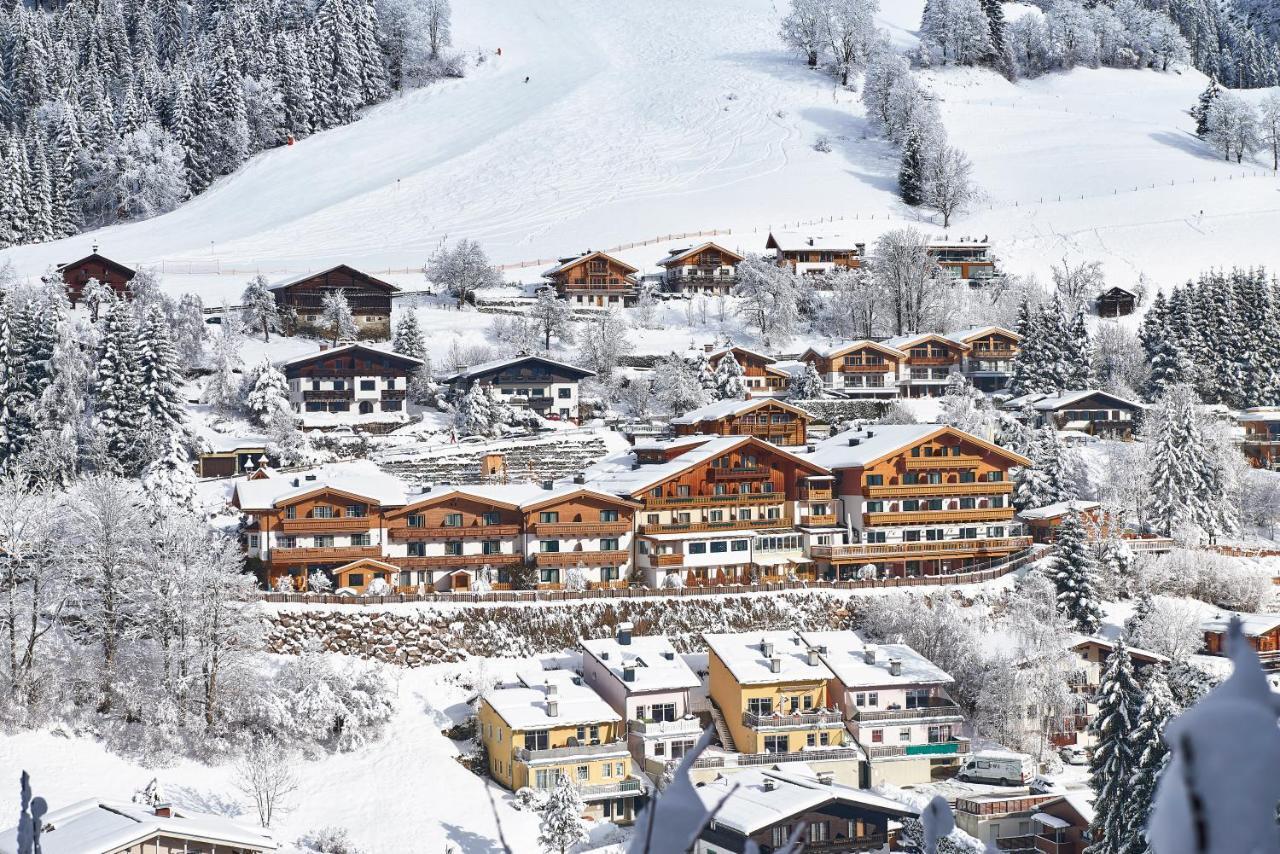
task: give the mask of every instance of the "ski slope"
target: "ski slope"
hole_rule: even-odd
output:
[[[258,156],[203,195],[163,217],[3,253],[27,277],[86,253],[92,244],[125,263],[161,266],[169,289],[197,291],[209,303],[238,297],[246,277],[259,270],[273,277],[345,262],[376,272],[403,271],[402,285],[422,281],[414,272],[443,240],[477,239],[500,264],[530,261],[687,231],[732,229],[718,239],[735,248],[760,251],[769,228],[833,219],[828,228],[871,240],[884,229],[919,219],[896,198],[897,154],[869,132],[856,97],[781,49],[776,33],[782,3],[771,0],[654,0],[641,4],[612,0],[474,0],[456,5],[455,42],[471,56],[487,56],[466,78],[419,90],[368,111],[361,121]],[[946,69],[923,74],[936,93],[952,138],[970,154],[987,203],[952,225],[950,236],[987,234],[1009,270],[1041,273],[1062,256],[1100,259],[1117,283],[1145,273],[1158,284],[1169,285],[1212,265],[1280,264],[1280,184],[1260,162],[1238,166],[1218,160],[1193,137],[1186,110],[1205,84],[1202,75],[1083,69],[1013,85],[986,71]],[[900,48],[912,45],[922,0],[883,2],[882,23]],[[625,256],[648,272],[668,243],[652,244]],[[821,135],[833,143],[829,154],[812,148]],[[510,274],[532,280],[538,266]]]

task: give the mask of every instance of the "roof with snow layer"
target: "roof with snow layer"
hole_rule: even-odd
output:
[[[399,292],[400,288],[364,272],[344,264],[339,264],[326,269],[298,274],[278,281],[270,286],[269,290],[273,291],[287,288],[293,285],[340,270],[345,271],[354,278],[380,289],[384,289],[389,293]]]
[[[200,843],[254,851],[276,851],[277,845],[263,830],[242,826],[223,817],[192,812],[172,807],[170,816],[156,816],[154,810],[139,804],[88,799],[51,811],[44,816],[44,826],[40,839],[40,850],[45,854],[89,854],[133,849],[160,834]],[[0,832],[0,854],[18,854],[17,827]]]
[[[513,730],[521,731],[620,721],[621,717],[592,689],[583,684],[576,674],[562,669],[521,674],[519,685],[496,688],[485,695],[485,700]],[[555,715],[551,714],[550,702],[556,702]]]
[[[809,418],[810,414],[782,400],[761,397],[749,399],[727,399],[714,402],[690,411],[670,421],[671,424],[691,425],[706,421],[741,415],[770,404],[784,409],[802,417]]]
[[[657,262],[657,266],[666,267],[680,260],[708,249],[717,249],[726,257],[739,261],[743,260],[743,256],[711,241],[689,248],[680,248],[670,250],[668,255]]]
[[[570,258],[563,259],[553,267],[549,268],[542,273],[542,277],[549,277],[573,269],[586,261],[596,257],[602,257],[614,263],[625,270],[628,274],[638,272],[638,268],[624,262],[602,251],[590,251],[581,255]]]
[[[1079,401],[1095,395],[1108,399],[1120,407],[1138,410],[1146,410],[1146,405],[1140,402],[1134,401],[1097,389],[1063,391],[1053,394],[1034,393],[1010,399],[1004,405],[1004,409],[1021,409],[1029,406],[1037,411],[1055,411],[1066,408]]]
[[[530,362],[534,362],[553,367],[576,376],[580,379],[596,375],[592,371],[572,365],[543,357],[526,354],[503,359],[493,360],[464,368],[440,378],[444,382],[450,382],[464,378],[471,379],[498,372],[504,369]]]

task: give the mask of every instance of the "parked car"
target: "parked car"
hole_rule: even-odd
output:
[[[999,751],[982,751],[972,755],[961,768],[957,775],[958,780],[969,782],[976,782],[1009,786],[1026,784],[1036,776],[1037,772],[1036,764],[1033,758],[1027,754]]]
[[[1037,776],[1029,782],[1029,790],[1034,794],[1060,794],[1065,792],[1065,786],[1059,781],[1043,776]]]
[[[1075,746],[1065,746],[1059,751],[1059,755],[1063,762],[1070,765],[1084,765],[1088,763],[1089,759],[1088,753],[1083,747]]]

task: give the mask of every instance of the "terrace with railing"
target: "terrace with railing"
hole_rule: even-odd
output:
[[[855,708],[850,718],[861,723],[870,723],[962,717],[960,707],[950,699],[941,697],[929,697],[926,702],[917,704],[908,708],[875,708],[863,707]]]

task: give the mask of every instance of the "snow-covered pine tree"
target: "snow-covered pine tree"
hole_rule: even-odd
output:
[[[903,144],[898,175],[899,192],[903,202],[908,205],[914,207],[921,205],[924,201],[921,183],[922,167],[922,151],[924,144],[921,130],[918,125],[913,124],[908,131]]]
[[[417,312],[411,308],[402,315],[395,326],[392,342],[393,351],[402,355],[421,360],[425,357],[426,349],[425,340],[418,322]]]
[[[808,400],[821,399],[825,393],[824,387],[820,376],[813,362],[806,362],[804,370],[792,378],[789,391],[789,397],[794,400]]]
[[[457,401],[454,416],[454,426],[460,436],[490,435],[495,427],[495,415],[490,397],[485,387],[475,382]]]
[[[154,513],[161,515],[182,509],[190,510],[194,502],[197,481],[183,437],[177,434],[169,434],[157,442],[155,438],[148,437],[149,459],[141,473],[141,482],[143,489],[152,503]]]
[[[529,315],[538,331],[542,334],[544,350],[550,351],[552,337],[557,338],[562,345],[573,344],[572,308],[566,300],[559,299],[551,288],[544,288],[537,293]]]
[[[1188,385],[1174,385],[1144,417],[1143,432],[1149,458],[1149,482],[1151,510],[1156,529],[1167,536],[1195,529],[1211,538],[1235,528],[1230,501],[1225,500],[1226,473],[1221,470],[1221,459],[1208,444],[1196,394]]]
[[[727,349],[718,362],[715,369],[716,395],[719,399],[729,399],[736,400],[744,398],[746,394],[745,374],[731,349]]]
[[[1060,446],[1056,432],[1052,427],[1046,426],[1037,431],[1027,455],[1033,465],[1020,468],[1015,476],[1014,505],[1020,510],[1046,506],[1075,497],[1070,489]]]
[[[1055,586],[1059,608],[1081,634],[1093,635],[1101,625],[1102,615],[1095,577],[1096,567],[1088,546],[1083,522],[1079,514],[1073,509],[1057,529],[1055,554],[1050,558],[1047,573]]]
[[[1139,758],[1139,745],[1135,737],[1144,692],[1134,677],[1132,660],[1124,637],[1118,639],[1103,668],[1097,696],[1098,711],[1090,725],[1090,731],[1098,741],[1090,761],[1090,783],[1095,795],[1095,814],[1090,829],[1094,841],[1086,849],[1087,854],[1120,854],[1131,834],[1140,833],[1142,829],[1128,827],[1130,786]]]
[[[237,373],[242,364],[240,353],[240,334],[238,317],[224,309],[222,323],[218,332],[212,339],[211,367],[212,371],[205,381],[202,397],[203,402],[210,405],[216,411],[223,414],[233,413],[241,403],[241,380]]]
[[[133,311],[123,300],[112,300],[103,324],[94,382],[92,386],[96,432],[103,441],[107,459],[103,462],[122,474],[136,476],[147,463],[141,429],[145,421],[146,411],[138,360],[139,348],[139,332]]]
[[[154,445],[156,451],[148,450],[145,455],[148,460],[164,457],[175,458],[181,450],[181,456],[185,461],[188,438],[186,423],[185,399],[181,391],[183,379],[170,336],[168,321],[160,305],[152,305],[139,331],[136,367],[138,377],[141,413],[140,435],[148,445]]]
[[[266,428],[279,412],[291,413],[287,377],[265,358],[251,375],[246,377],[247,389],[244,400],[245,408],[256,423]]]
[[[1159,779],[1169,761],[1169,753],[1163,737],[1165,725],[1177,712],[1163,667],[1152,666],[1144,683],[1144,697],[1132,737],[1136,764],[1126,794],[1125,814],[1121,821],[1128,830],[1128,838],[1116,849],[1119,854],[1152,854],[1146,831]]]
[[[678,416],[702,406],[707,402],[706,395],[693,365],[678,354],[671,353],[656,364],[654,371],[654,396],[665,412],[673,416]]]
[[[332,344],[336,345],[341,341],[354,340],[358,334],[358,327],[343,289],[337,289],[323,293],[320,319],[321,327],[328,332]]]
[[[281,318],[274,293],[263,275],[258,274],[248,282],[242,294],[241,300],[244,323],[248,328],[260,330],[264,337],[264,342],[270,342],[270,331],[280,331]]]
[[[538,843],[548,854],[567,854],[573,847],[590,838],[583,817],[585,805],[577,789],[566,774],[560,774],[554,787],[549,793],[542,809],[542,817],[539,827]]]
[[[1209,116],[1212,105],[1221,94],[1221,89],[1218,84],[1216,77],[1211,77],[1210,82],[1199,96],[1197,104],[1191,108],[1191,114],[1196,122],[1196,134],[1202,138],[1206,137],[1209,131]]]
[[[1065,379],[1064,390],[1082,390],[1096,388],[1096,373],[1094,367],[1095,350],[1088,329],[1083,308],[1078,308],[1063,340]]]

